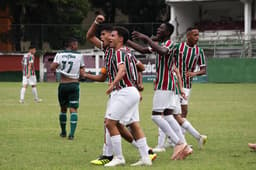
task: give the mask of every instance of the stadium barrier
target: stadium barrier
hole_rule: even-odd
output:
[[[207,63],[207,75],[199,76],[193,79],[194,82],[203,82],[226,83],[249,82],[256,83],[256,77],[254,74],[256,71],[256,58],[208,58]],[[22,80],[22,72],[21,61],[23,54],[21,53],[13,54],[0,54],[0,81],[16,81],[18,82]],[[58,73],[50,72],[50,65],[54,58],[56,52],[51,53],[45,53],[43,56],[35,58],[35,62],[36,72],[38,80],[48,82],[54,82],[59,81],[60,77]],[[86,69],[86,71],[96,74],[100,74],[100,68],[104,65],[103,56],[104,55],[102,52],[95,50],[86,50],[83,51]],[[143,82],[153,82],[155,75],[156,70],[155,65],[155,60],[150,56],[146,56],[136,54],[145,66],[145,70],[143,73]]]

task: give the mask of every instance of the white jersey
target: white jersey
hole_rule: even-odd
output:
[[[59,67],[58,65],[57,71],[58,71],[62,74],[69,78],[75,79],[79,79],[80,72],[80,68],[85,66],[84,65],[83,55],[77,52],[71,51],[63,51],[65,52],[57,53],[56,55],[53,62],[56,63],[58,63]]]

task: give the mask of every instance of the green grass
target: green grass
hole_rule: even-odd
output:
[[[38,88],[39,96],[43,99],[43,103],[34,103],[32,97],[31,88],[29,87],[26,94],[25,104],[18,104],[21,83],[0,83],[0,104],[1,108],[0,119],[0,169],[6,170],[9,169],[57,169],[61,170],[80,169],[104,169],[104,167],[97,167],[89,164],[90,160],[94,159],[102,152],[103,136],[103,119],[107,97],[105,94],[106,84],[94,83],[81,83],[81,93],[79,113],[79,122],[75,140],[71,141],[66,139],[62,139],[58,136],[59,132],[58,118],[59,110],[57,98],[57,83],[42,83],[38,84]],[[127,163],[124,167],[112,168],[113,169],[157,169],[161,170],[168,169],[207,170],[256,169],[256,152],[250,152],[247,146],[247,142],[256,142],[256,130],[255,126],[256,122],[256,84],[194,84],[189,106],[189,121],[202,133],[208,135],[208,140],[204,150],[199,150],[195,139],[187,135],[188,142],[194,146],[194,153],[184,161],[172,161],[170,158],[172,150],[168,148],[167,152],[158,154],[158,159],[154,162],[152,167],[144,167],[132,168],[128,165],[138,160],[139,156],[138,152],[128,142],[123,141],[123,151]],[[153,90],[152,84],[145,84],[145,89],[140,107],[141,125],[147,137],[148,143],[152,147],[156,145],[157,141],[157,127],[151,120],[151,113]]]

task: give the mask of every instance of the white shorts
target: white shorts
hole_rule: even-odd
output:
[[[123,124],[126,125],[130,124],[136,121],[139,121],[139,113],[138,109],[140,98],[140,96],[138,90],[134,87],[127,87],[120,90],[112,92],[109,100],[107,105],[107,109],[105,117],[109,119],[118,121]]]
[[[175,95],[176,109],[174,110],[174,114],[177,114],[175,115],[180,114],[181,114],[182,111],[181,110],[180,95],[175,94],[177,95]]]
[[[157,90],[154,92],[153,101],[153,106],[152,110],[156,112],[162,112],[166,109],[170,109],[175,110],[176,108],[176,96],[175,98],[176,94],[172,91],[162,90]]]
[[[181,105],[188,105],[190,94],[191,93],[191,89],[185,88],[183,88],[183,90],[187,98],[188,99],[185,99],[181,97],[180,96],[180,101]]]
[[[32,85],[30,86],[35,85],[36,85],[37,82],[36,77],[34,74],[32,77],[31,75],[28,79],[26,76],[23,76],[22,85]]]

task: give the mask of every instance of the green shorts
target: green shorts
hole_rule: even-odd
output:
[[[75,83],[77,82],[73,83],[60,83],[58,89],[58,98],[60,106],[63,107],[75,108],[76,110],[79,106],[79,96],[80,90],[79,83]]]

